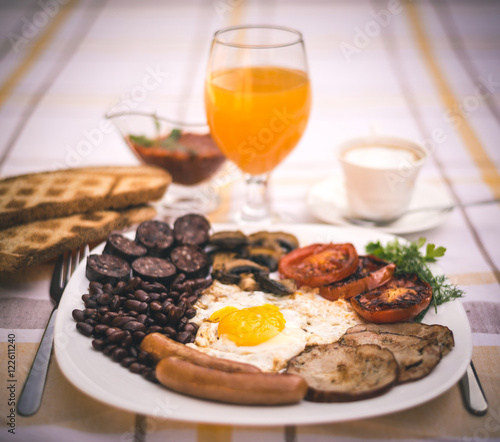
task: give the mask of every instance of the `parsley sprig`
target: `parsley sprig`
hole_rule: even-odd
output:
[[[416,241],[403,244],[396,239],[389,242],[383,247],[380,241],[374,242],[369,242],[365,248],[367,253],[396,264],[395,274],[403,274],[414,273],[421,279],[431,285],[433,292],[433,304],[437,312],[437,306],[460,297],[464,296],[464,291],[448,281],[445,275],[434,275],[428,267],[428,263],[433,263],[445,254],[447,248],[441,247],[436,247],[434,244],[428,243],[425,249],[425,255],[421,250],[426,242],[426,238],[420,238]]]

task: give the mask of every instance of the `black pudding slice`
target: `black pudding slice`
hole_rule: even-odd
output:
[[[147,250],[146,247],[122,235],[118,234],[111,234],[108,238],[103,253],[108,254],[115,255],[120,257],[131,263],[136,259],[147,254]]]
[[[173,249],[170,255],[170,259],[180,273],[184,273],[188,278],[195,278],[204,277],[208,274],[209,266],[209,260],[207,254],[197,246],[187,245],[183,245]]]
[[[109,283],[113,285],[120,281],[125,281],[129,280],[131,267],[127,261],[117,256],[105,254],[99,255],[94,254],[89,256],[87,259],[86,270],[86,277],[91,281],[99,282],[104,284]]]
[[[204,217],[197,214],[188,214],[176,219],[174,226],[174,232],[175,240],[178,244],[189,245],[202,245],[209,241],[210,222]]]
[[[140,224],[137,229],[136,234],[136,241],[146,247],[149,255],[157,257],[165,256],[167,251],[174,243],[174,234],[170,226],[166,222],[155,221],[147,221]]]
[[[154,257],[145,256],[137,259],[132,264],[132,269],[134,276],[138,276],[145,281],[154,282],[158,282],[162,284],[167,284],[176,274],[176,267],[169,261],[165,259]]]

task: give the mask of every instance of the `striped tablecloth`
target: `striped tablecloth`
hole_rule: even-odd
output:
[[[500,197],[500,3],[493,0],[467,1],[431,1],[225,0],[190,1],[5,0],[0,3],[0,176],[67,167],[110,164],[137,164],[116,131],[108,131],[102,123],[105,111],[120,101],[131,108],[147,101],[160,105],[184,103],[194,115],[200,108],[204,70],[213,31],[221,27],[243,23],[268,23],[296,27],[304,33],[313,88],[313,110],[307,131],[297,148],[274,173],[271,184],[273,208],[288,222],[318,223],[305,202],[310,187],[340,172],[332,149],[344,139],[370,133],[376,126],[381,132],[419,141],[431,149],[432,156],[422,171],[421,181],[446,189],[457,203]],[[40,411],[30,419],[15,415],[15,435],[9,433],[9,397],[7,371],[7,337],[15,336],[18,391],[26,376],[51,309],[47,290],[53,265],[48,263],[0,281],[1,380],[0,401],[2,420],[0,440],[25,441],[231,441],[422,440],[500,440],[500,207],[494,205],[456,209],[446,221],[428,232],[403,235],[412,240],[421,235],[448,249],[440,264],[451,280],[466,291],[463,301],[472,328],[473,359],[490,403],[489,413],[479,418],[465,412],[457,386],[424,405],[390,415],[343,423],[307,426],[271,427],[232,427],[160,420],[124,412],[93,400],[73,387],[61,373],[55,361],[51,364],[45,396]],[[221,187],[222,205],[209,217],[213,221],[227,221],[242,199],[242,184],[238,174],[227,170]]]

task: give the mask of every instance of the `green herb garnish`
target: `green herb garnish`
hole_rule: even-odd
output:
[[[132,143],[145,147],[151,147],[155,144],[154,140],[152,140],[143,135],[129,135],[129,138]]]
[[[190,155],[196,155],[197,151],[191,148],[187,147],[177,141],[182,137],[182,129],[173,129],[167,137],[163,138],[158,137],[154,139],[149,138],[143,135],[128,135],[131,142],[142,147],[150,148],[151,147],[160,147],[172,151],[184,152]],[[159,123],[158,122],[155,118],[155,123]],[[156,129],[159,130],[159,125]]]
[[[381,245],[380,241],[368,243],[365,248],[367,253],[396,264],[395,275],[412,273],[416,274],[420,279],[430,284],[433,291],[433,304],[437,312],[437,306],[463,296],[465,292],[448,281],[445,275],[433,275],[427,264],[435,262],[445,254],[446,248],[442,247],[437,247],[432,243],[427,244],[424,255],[421,251],[426,242],[426,238],[419,238],[419,240],[411,242],[407,244],[402,244],[396,239],[390,242],[385,246]],[[427,309],[417,317],[421,320],[427,311]]]
[[[172,149],[176,147],[177,146],[177,142],[180,138],[183,132],[179,129],[173,129],[169,135],[168,137],[161,139],[160,144],[160,146],[168,149]]]

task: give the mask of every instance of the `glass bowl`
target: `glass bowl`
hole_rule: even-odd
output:
[[[169,215],[177,216],[189,212],[207,213],[216,209],[219,203],[219,195],[216,186],[210,184],[211,178],[218,172],[225,161],[225,157],[214,142],[210,134],[210,129],[206,123],[194,123],[174,121],[151,112],[127,111],[108,112],[105,117],[112,121],[118,129],[126,144],[141,162],[163,168],[171,174],[173,183],[168,189],[160,204]]]

